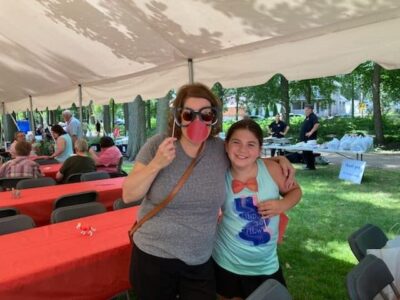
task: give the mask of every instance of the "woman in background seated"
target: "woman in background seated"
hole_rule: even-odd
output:
[[[76,173],[85,173],[92,172],[96,171],[96,167],[93,159],[89,157],[87,152],[88,150],[88,145],[85,139],[78,139],[75,143],[75,147],[76,155],[70,157],[64,162],[59,171],[56,175],[56,180],[59,182],[66,182],[69,176]]]
[[[73,147],[72,140],[69,134],[66,133],[63,128],[59,125],[54,125],[51,129],[52,134],[55,140],[56,140],[55,151],[49,158],[54,158],[58,160],[59,162],[63,162],[67,160],[73,153]]]
[[[98,171],[103,171],[111,173],[118,172],[117,168],[120,159],[122,155],[119,149],[115,146],[112,138],[107,136],[101,137],[99,142],[101,150],[98,154],[92,149],[89,150],[91,156],[95,162]]]

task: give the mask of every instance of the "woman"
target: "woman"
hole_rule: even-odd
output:
[[[157,135],[148,140],[136,157],[135,167],[125,180],[123,186],[123,199],[127,203],[144,198],[138,216],[138,221],[169,194],[192,160],[197,156],[197,162],[190,176],[170,203],[154,217],[145,222],[134,234],[131,264],[131,280],[139,299],[176,299],[177,294],[182,299],[215,299],[216,292],[213,266],[211,258],[219,210],[225,198],[224,176],[229,163],[224,151],[223,141],[215,137],[221,128],[217,116],[222,105],[207,87],[201,84],[191,84],[181,87],[173,104],[174,115],[169,124],[169,136]]]
[[[293,207],[300,201],[302,193],[300,188],[296,183],[288,189],[285,185],[286,178],[282,175],[281,169],[277,163],[271,160],[263,161],[260,157],[263,138],[261,127],[251,119],[244,119],[232,125],[226,134],[225,147],[232,166],[225,176],[227,197],[222,209],[223,213],[222,221],[218,225],[217,237],[213,253],[216,268],[217,292],[225,299],[243,299],[247,297],[261,284],[266,280],[271,278],[279,281],[285,286],[285,281],[278,261],[277,250],[279,215]]]
[[[70,175],[78,173],[85,173],[92,172],[96,171],[96,167],[93,159],[89,157],[87,152],[88,150],[88,145],[85,139],[78,139],[75,143],[75,147],[76,155],[70,157],[65,161],[56,175],[56,179],[59,183],[60,181],[66,182],[66,181]]]
[[[56,140],[55,151],[49,158],[54,158],[58,160],[59,162],[63,162],[73,154],[73,146],[71,137],[64,130],[60,125],[53,125],[51,129],[51,132],[55,140]]]
[[[103,171],[111,173],[118,172],[117,168],[122,155],[119,149],[115,146],[112,138],[107,136],[102,136],[99,141],[101,150],[100,153],[98,153],[92,149],[89,150],[90,155],[95,162],[98,171]]]

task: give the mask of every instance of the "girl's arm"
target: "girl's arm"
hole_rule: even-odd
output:
[[[264,159],[264,161],[269,161],[276,162],[278,163],[280,167],[279,171],[283,176],[285,180],[284,179],[284,184],[285,184],[287,188],[293,187],[295,184],[295,169],[290,162],[285,156],[274,156],[276,157],[272,157]]]

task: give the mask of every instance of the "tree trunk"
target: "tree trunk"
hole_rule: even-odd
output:
[[[306,80],[305,93],[306,100],[306,104],[313,104],[312,97],[312,91],[311,82],[310,80]]]
[[[351,75],[351,117],[354,118],[354,114],[355,114],[354,110],[355,110],[354,104],[355,96],[354,79],[354,75]]]
[[[127,155],[129,161],[133,161],[140,149],[146,141],[146,135],[145,110],[145,106],[144,102],[140,96],[137,96],[135,100],[128,105],[129,109],[129,117],[130,115],[129,124],[129,131],[128,135],[129,137],[127,151],[126,155]]]
[[[151,129],[151,102],[150,100],[145,102],[146,119],[146,129],[149,130]]]
[[[109,135],[111,133],[110,118],[110,106],[108,105],[103,105],[103,125],[104,133],[105,135]]]
[[[237,91],[235,95],[236,107],[235,120],[238,121],[239,113],[239,94]]]
[[[280,81],[281,95],[281,99],[284,106],[285,112],[285,117],[284,117],[287,124],[289,127],[290,121],[290,115],[289,117],[290,111],[289,92],[289,83],[287,79],[282,75],[280,75]]]
[[[111,129],[112,131],[115,125],[115,103],[114,99],[111,99],[111,107],[112,111],[111,118]]]
[[[383,145],[384,141],[383,127],[381,110],[380,97],[380,87],[381,75],[380,77],[381,70],[381,66],[378,64],[374,63],[372,83],[372,90],[373,98],[372,96],[373,104],[373,113],[374,125],[375,129],[376,141],[378,145]]]
[[[125,128],[125,136],[127,136],[129,129],[129,124],[130,120],[129,113],[129,109],[128,104],[130,103],[123,103],[123,109]]]
[[[158,99],[157,104],[157,114],[156,119],[157,129],[157,133],[166,133],[168,130],[168,126],[169,106],[169,98],[167,95],[166,97],[160,98]]]
[[[7,115],[3,115],[3,127],[5,140],[8,141],[12,142],[14,139],[15,132],[18,130],[10,114],[5,114]]]

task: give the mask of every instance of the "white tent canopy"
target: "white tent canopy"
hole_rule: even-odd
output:
[[[188,82],[188,59],[193,58],[194,80],[210,85],[219,82],[225,87],[256,85],[264,82],[277,73],[282,73],[290,80],[312,78],[349,72],[362,62],[372,60],[389,69],[400,68],[400,1],[396,0],[152,0],[78,0],[74,1],[58,0],[17,0],[0,2],[0,102],[4,102],[5,112],[18,111],[29,109],[29,94],[33,100],[33,106],[37,109],[67,107],[78,100],[78,84],[82,84],[83,104],[88,104],[90,100],[100,103],[107,103],[111,97],[120,102],[130,101],[139,93],[144,99],[163,96],[171,89]]]

